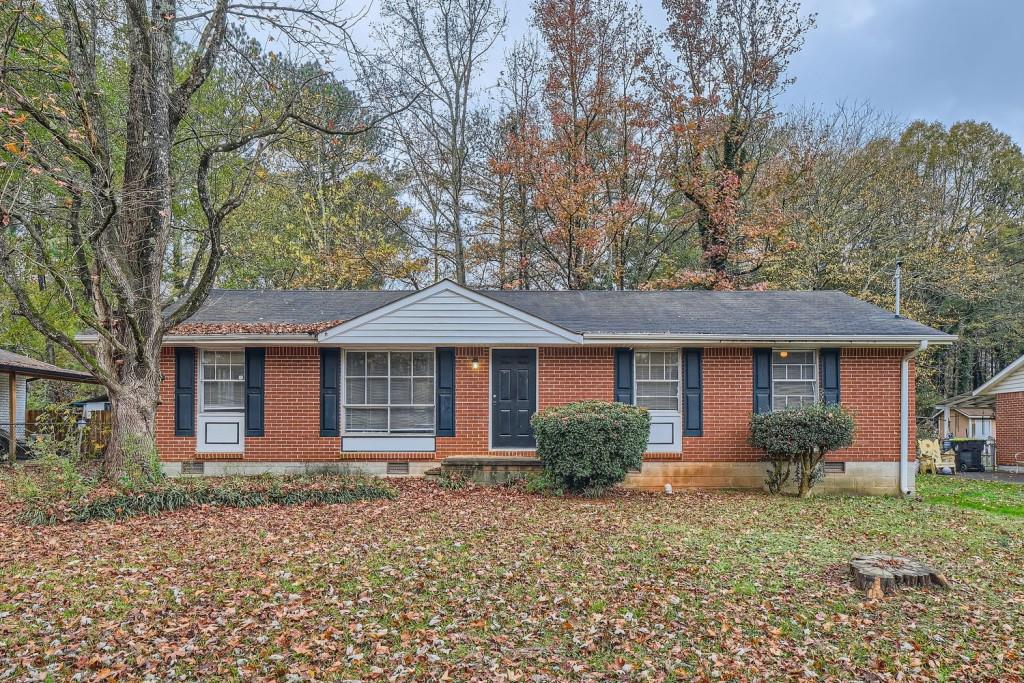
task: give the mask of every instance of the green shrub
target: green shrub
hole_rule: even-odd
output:
[[[85,521],[98,519],[113,520],[144,514],[154,514],[203,505],[214,505],[242,508],[273,504],[294,505],[309,503],[320,504],[348,503],[362,500],[393,499],[396,495],[394,488],[384,481],[367,477],[322,474],[316,475],[239,477],[162,479],[146,489],[129,490],[118,488],[79,497],[73,504],[63,503],[58,508],[60,514],[45,515],[36,503],[26,504],[21,515],[23,521],[36,524],[49,524],[64,520]]]
[[[564,488],[558,483],[557,483],[549,472],[545,470],[535,474],[529,475],[525,480],[525,491],[530,494],[536,495],[559,496],[564,495]]]
[[[765,459],[771,463],[766,483],[771,492],[779,493],[794,474],[798,484],[798,490],[801,497],[808,495],[813,486],[823,475],[823,462],[828,452],[848,447],[853,443],[855,427],[852,415],[839,405],[818,403],[776,412],[752,415],[750,423],[750,444],[765,451]]]
[[[451,470],[442,470],[437,480],[438,485],[443,489],[453,491],[464,489],[471,485],[471,481],[463,474],[457,471]]]
[[[533,416],[532,423],[537,442],[537,454],[555,485],[569,491],[597,495],[623,480],[630,470],[639,468],[649,435],[650,417],[645,409],[624,404],[595,401],[583,401],[542,410]]]
[[[64,434],[48,432],[35,433],[30,446],[34,459],[28,463],[17,466],[7,480],[11,498],[22,505],[22,517],[24,521],[35,524],[51,524],[69,517],[73,508],[85,501],[97,484],[97,478],[88,474],[88,470],[95,468],[68,448],[72,438]]]

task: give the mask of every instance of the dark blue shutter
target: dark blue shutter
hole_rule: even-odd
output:
[[[436,436],[443,437],[455,437],[455,348],[436,348]]]
[[[617,403],[634,404],[633,387],[633,367],[634,354],[632,348],[616,348],[614,356],[615,360],[615,385],[614,398]]]
[[[174,393],[175,415],[175,436],[195,436],[195,386],[196,382],[195,349],[190,347],[175,347],[175,376]]]
[[[822,391],[823,402],[827,404],[839,404],[841,399],[840,384],[840,348],[826,348],[820,350],[820,356]]]
[[[753,349],[753,409],[756,414],[772,412],[772,372],[771,368],[772,358],[772,349]]]
[[[245,348],[245,437],[262,437],[264,433],[264,416],[265,348]]]
[[[702,405],[703,393],[702,360],[702,348],[688,348],[683,350],[684,368],[684,436],[702,436],[702,423],[703,409]]]
[[[340,416],[339,393],[340,381],[340,348],[320,348],[320,437],[335,437],[340,436],[339,420]]]

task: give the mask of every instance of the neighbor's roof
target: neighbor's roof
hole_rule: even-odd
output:
[[[42,378],[81,382],[95,383],[96,379],[88,373],[63,368],[25,356],[4,350],[0,350],[0,372],[12,372],[16,374]]]
[[[760,337],[872,337],[925,338],[947,342],[956,338],[838,291],[714,291],[692,290],[660,291],[518,291],[477,290],[480,294],[579,334],[659,334],[702,335],[727,338]],[[412,292],[408,291],[214,290],[200,309],[171,333],[178,334],[272,333],[288,332],[313,334],[397,300]]]

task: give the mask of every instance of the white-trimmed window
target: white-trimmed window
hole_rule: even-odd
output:
[[[435,366],[435,355],[433,351],[346,351],[345,356],[345,397],[344,408],[346,433],[434,434],[435,426],[435,392],[434,388]]]
[[[818,367],[816,350],[781,349],[772,351],[772,398],[773,410],[777,411],[818,402]]]
[[[679,411],[680,377],[680,354],[678,350],[646,351],[637,350],[634,354],[636,394],[635,405],[653,410]]]
[[[201,394],[202,398],[201,407],[202,411],[244,411],[245,380],[244,371],[244,351],[203,350],[201,354],[200,373]]]

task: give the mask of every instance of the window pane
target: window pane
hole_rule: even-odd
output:
[[[393,352],[391,355],[391,364],[390,373],[392,377],[401,376],[410,376],[412,373],[412,354],[407,352]]]
[[[364,376],[366,373],[366,354],[362,352],[346,352],[346,375],[351,376]]]
[[[355,378],[347,378],[346,383],[346,402],[350,404],[366,404],[366,380],[360,376]]]
[[[370,376],[386,376],[388,373],[388,352],[370,352],[366,354],[366,360],[367,374]]]
[[[235,407],[242,408],[244,399],[244,385],[239,382],[230,382],[208,381],[204,383],[204,403],[206,407],[227,408]]]
[[[414,355],[413,366],[414,364],[414,375],[423,377],[424,376],[434,377],[434,364],[435,354],[432,352],[416,352]]]
[[[638,397],[637,402],[638,406],[652,410],[665,410],[678,411],[678,400],[676,396],[664,397],[648,396],[650,397]]]
[[[434,417],[433,408],[427,407],[399,407],[391,409],[391,432],[432,432],[434,427]]]
[[[636,380],[645,380],[650,379],[650,375],[649,366],[645,365],[637,365],[636,370]]]
[[[675,396],[678,391],[678,383],[670,381],[655,382],[651,381],[640,384],[637,389],[638,395],[645,396]]]
[[[390,403],[393,405],[409,405],[412,401],[412,379],[401,377],[392,377],[390,387]]]
[[[776,382],[773,389],[773,394],[780,396],[805,396],[812,397],[816,394],[814,381],[786,381],[784,382]]]
[[[367,385],[366,392],[366,403],[374,405],[386,405],[388,402],[388,378],[379,378],[371,377],[366,380]]]
[[[413,380],[413,404],[434,404],[434,381],[432,377],[427,378],[417,378]]]
[[[650,363],[650,352],[636,352],[635,357],[635,361],[637,365],[646,365]]]
[[[346,420],[346,430],[352,432],[387,431],[387,408],[349,408],[345,410]]]

